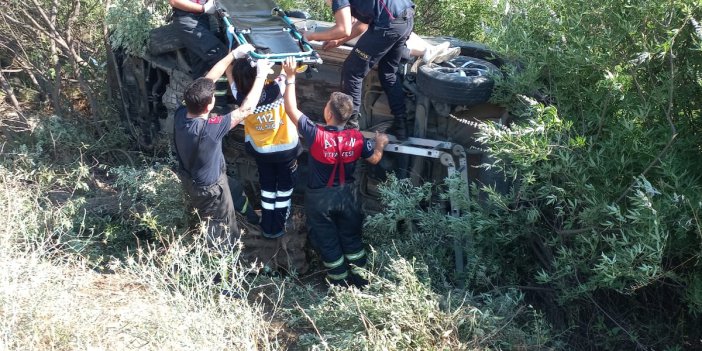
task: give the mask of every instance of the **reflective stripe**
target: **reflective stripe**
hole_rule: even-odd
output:
[[[348,276],[348,272],[344,272],[340,274],[327,274],[327,277],[331,280],[342,280],[347,278]]]
[[[288,201],[280,202],[276,202],[275,204],[275,208],[283,208],[290,207],[291,205],[291,200],[286,200]]]
[[[249,133],[245,137],[245,142],[248,142],[254,150],[260,153],[268,153],[291,150],[296,147],[299,143],[299,139],[294,139],[292,142],[284,144],[277,144],[262,146],[257,146],[254,142]]]
[[[353,254],[349,254],[345,255],[347,259],[351,261],[360,259],[361,258],[365,256],[366,254],[364,249],[362,249],[362,250],[358,252]]]
[[[366,270],[364,268],[360,267],[353,266],[351,270],[352,273],[358,275],[362,275]]]
[[[276,193],[274,192],[266,191],[262,190],[261,192],[261,196],[266,198],[275,199],[276,197]]]
[[[337,260],[333,262],[327,262],[325,261],[323,262],[324,266],[330,269],[332,269],[336,268],[340,266],[344,263],[344,257],[342,256]]]
[[[262,208],[266,210],[274,210],[275,208],[274,204],[269,203],[262,201],[261,204],[262,204]]]
[[[284,197],[291,196],[293,192],[293,189],[291,189],[287,191],[277,191],[276,194],[277,197]]]
[[[284,105],[284,98],[282,97],[273,102],[265,105],[261,105],[256,107],[252,113],[253,114],[260,114],[260,113],[279,108]]]
[[[214,95],[217,96],[225,96],[227,95],[227,91],[215,91]]]
[[[246,198],[245,203],[242,208],[240,212],[243,213],[245,213],[247,209],[249,204],[249,200],[247,196]]]

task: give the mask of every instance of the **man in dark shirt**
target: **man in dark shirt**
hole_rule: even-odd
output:
[[[327,0],[334,13],[336,24],[331,29],[321,32],[309,32],[304,34],[305,39],[323,41],[341,40],[345,41],[363,34],[345,61],[342,70],[342,91],[353,97],[354,119],[357,119],[360,108],[362,81],[377,62],[379,79],[388,98],[391,110],[395,118],[391,129],[397,138],[403,140],[407,137],[406,126],[407,114],[403,89],[397,75],[399,64],[405,50],[405,44],[413,29],[414,21],[414,3],[410,0]],[[356,22],[352,24],[352,18],[356,18]],[[350,123],[358,125],[353,119]]]
[[[239,234],[222,151],[222,140],[228,132],[253,111],[258,101],[271,64],[264,60],[259,60],[256,78],[250,92],[239,108],[223,116],[208,116],[214,105],[214,80],[222,75],[233,59],[242,57],[254,48],[248,45],[238,48],[217,63],[210,71],[206,77],[196,79],[189,85],[184,94],[185,106],[176,111],[174,123],[174,138],[176,151],[180,165],[180,175],[184,187],[190,198],[192,206],[197,209],[201,219],[209,218],[210,222],[207,231],[207,242],[211,247],[232,246],[238,238]]]
[[[353,111],[353,103],[351,97],[344,93],[336,92],[332,94],[324,110],[326,126],[316,125],[297,108],[295,89],[296,62],[289,57],[283,66],[287,76],[287,86],[284,97],[286,112],[309,148],[308,164],[310,173],[305,194],[305,208],[310,242],[320,255],[325,266],[328,270],[327,277],[330,283],[341,285],[351,284],[361,287],[367,283],[358,270],[363,269],[366,263],[366,256],[361,236],[363,218],[357,188],[354,183],[353,175],[356,161],[360,158],[365,158],[370,164],[378,164],[389,139],[385,134],[376,133],[375,143],[366,138],[356,129],[343,129]]]

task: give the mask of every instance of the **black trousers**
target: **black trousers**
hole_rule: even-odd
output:
[[[228,249],[233,248],[239,238],[240,234],[236,218],[232,196],[227,175],[223,172],[214,184],[206,186],[200,186],[193,183],[190,177],[181,172],[179,175],[185,190],[189,197],[191,206],[197,209],[199,215],[202,221],[208,220],[208,224],[206,237],[208,245],[212,248],[223,249]]]
[[[284,234],[285,223],[290,215],[291,203],[291,199],[295,183],[297,167],[297,159],[278,162],[264,162],[256,159],[258,169],[261,192],[261,203],[262,209],[261,226],[264,236],[270,238],[276,238]]]
[[[353,183],[330,188],[307,189],[305,193],[305,208],[309,239],[312,246],[320,255],[325,266],[328,270],[328,279],[333,283],[339,283],[345,281],[349,276],[349,264],[359,267],[365,267],[366,257],[361,234],[363,217],[357,188]]]
[[[397,75],[399,64],[403,54],[403,48],[413,29],[414,22],[413,15],[413,9],[409,8],[404,15],[397,18],[386,28],[382,28],[371,25],[368,29],[359,39],[356,45],[345,61],[342,70],[342,92],[348,94],[353,98],[354,112],[359,112],[362,94],[362,84],[363,80],[374,65],[378,64],[379,79],[388,99],[391,111],[396,118],[406,118],[406,109],[403,89]]]
[[[188,50],[191,69],[191,74],[194,79],[201,77],[215,64],[227,55],[227,50],[224,44],[215,35],[210,29],[209,20],[209,15],[205,14],[194,14],[179,10],[175,10],[175,14],[173,18],[174,23],[182,34],[181,39]]]

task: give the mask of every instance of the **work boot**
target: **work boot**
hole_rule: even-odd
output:
[[[407,125],[406,127],[407,122],[405,117],[396,117],[393,122],[392,126],[388,130],[389,134],[394,135],[398,140],[402,141],[407,140]]]
[[[344,129],[359,129],[359,123],[360,113],[356,112],[354,112],[349,118],[346,123]]]
[[[349,276],[349,283],[354,286],[358,288],[359,290],[363,290],[369,283],[369,281],[360,275],[353,273]]]
[[[253,208],[250,204],[247,208],[245,215],[248,223],[252,224],[253,225],[259,225],[261,220],[260,217]]]
[[[261,234],[264,238],[269,239],[277,239],[285,235],[286,234],[285,231],[281,230],[280,232],[274,234],[270,234],[263,231],[261,231]]]

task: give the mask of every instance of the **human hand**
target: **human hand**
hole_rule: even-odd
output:
[[[244,44],[239,46],[231,52],[234,59],[239,59],[244,57],[250,52],[256,51],[253,45],[249,44]]]
[[[212,14],[216,12],[215,0],[209,0],[204,4],[203,5],[203,13],[208,14]]]
[[[296,75],[297,71],[296,72],[297,67],[297,63],[293,57],[287,57],[285,61],[283,63],[283,69],[287,77],[293,77]]]
[[[389,142],[388,136],[384,133],[380,133],[376,130],[375,140],[376,144],[376,148],[383,150],[387,145]]]
[[[271,71],[271,67],[275,64],[267,59],[260,59],[256,61],[256,65],[257,71],[256,78],[266,78]]]
[[[323,43],[323,47],[321,47],[325,50],[327,50],[335,48],[341,45],[342,44],[340,40],[330,40]]]

